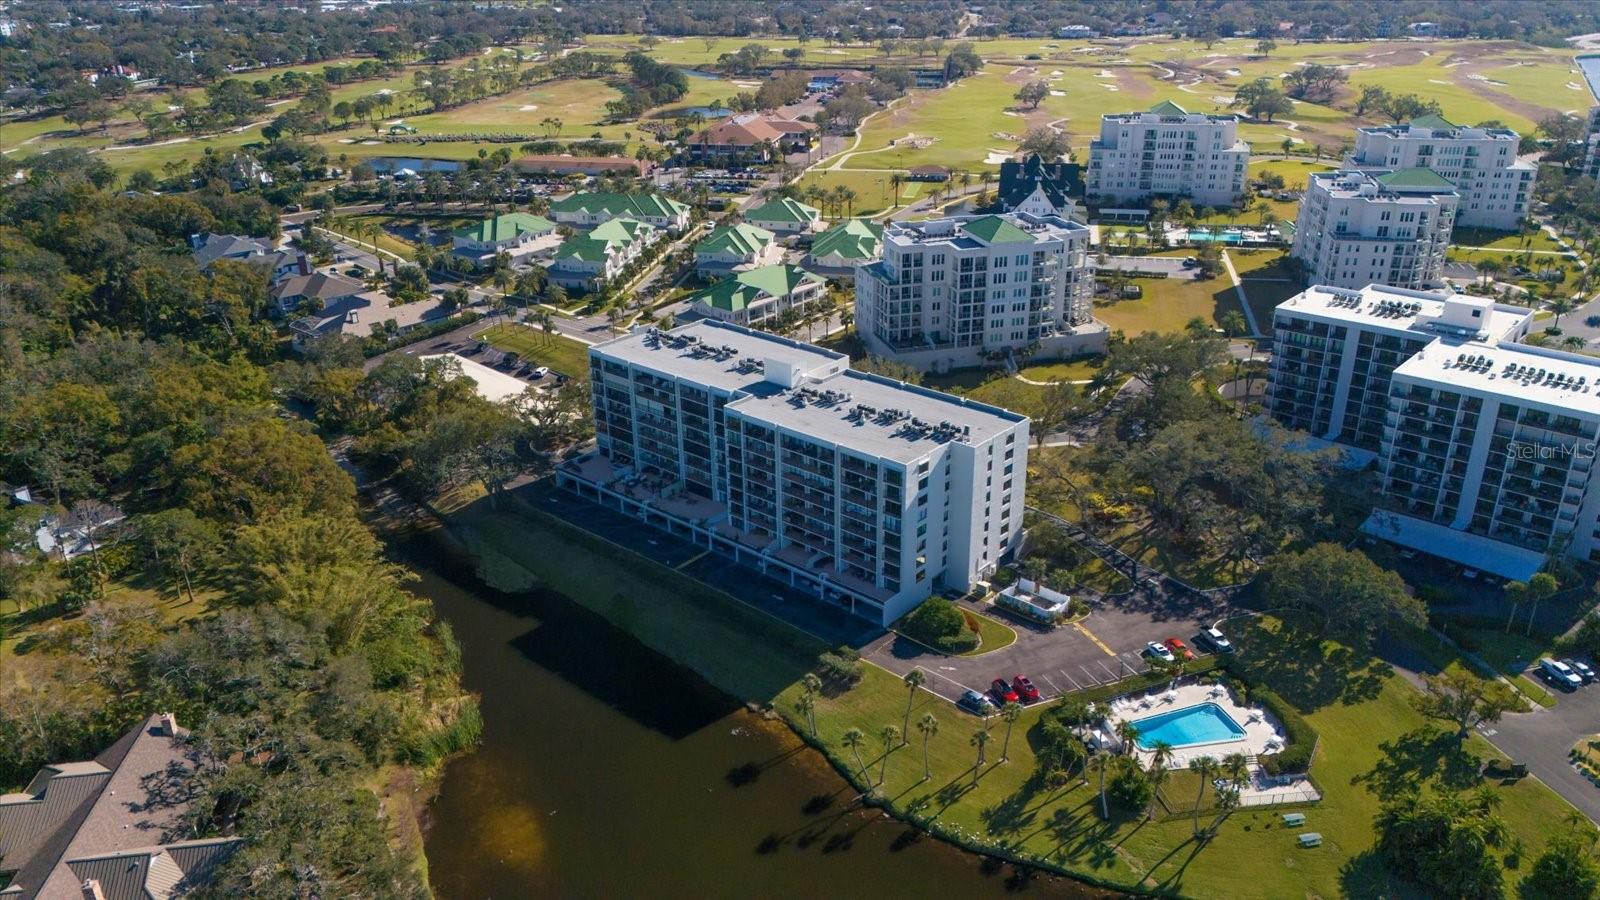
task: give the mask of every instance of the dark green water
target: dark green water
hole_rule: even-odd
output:
[[[431,812],[427,843],[433,886],[443,898],[732,897],[1095,896],[1072,882],[984,861],[851,803],[853,793],[820,755],[806,748],[781,724],[763,720],[592,614],[557,595],[503,595],[473,584],[472,592],[424,568],[415,591],[432,598],[461,641],[467,687],[481,694],[486,730],[480,749],[450,762]]]

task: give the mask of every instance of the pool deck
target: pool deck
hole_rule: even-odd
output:
[[[1241,787],[1240,800],[1244,807],[1320,800],[1318,790],[1303,776],[1268,776],[1256,762],[1256,756],[1281,750],[1288,743],[1279,723],[1263,708],[1243,705],[1225,687],[1203,682],[1193,682],[1120,698],[1112,702],[1109,723],[1133,721],[1208,703],[1215,704],[1245,731],[1243,738],[1192,745],[1173,749],[1168,769],[1187,768],[1191,760],[1207,756],[1217,760],[1234,753],[1244,753],[1249,760],[1252,783]],[[1153,753],[1136,749],[1135,754],[1143,765],[1148,766]]]

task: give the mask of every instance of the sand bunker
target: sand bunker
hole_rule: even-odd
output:
[[[1048,95],[1059,97],[1067,95],[1064,91],[1056,90],[1050,90]]]
[[[1094,75],[1097,78],[1115,78],[1114,74],[1107,70],[1102,69]]]
[[[1004,115],[1016,117],[1021,117],[1021,114],[1015,111],[1010,110],[1006,110],[1002,112]]]
[[[759,88],[762,84],[760,82],[750,81],[735,81],[732,82],[735,86],[747,88]]]
[[[1013,159],[1013,154],[1009,152],[991,149],[989,149],[984,161],[986,165],[998,165]]]
[[[1568,89],[1578,91],[1584,90],[1583,86],[1569,81],[1565,85]]]
[[[533,104],[519,106],[519,111],[524,112],[529,112],[536,111],[539,107]]]
[[[364,140],[359,143],[364,146],[376,146],[381,144],[382,142],[374,140]]]
[[[1491,79],[1486,76],[1476,73],[1469,73],[1467,77],[1470,79],[1491,85],[1498,86],[1507,86],[1506,82]]]
[[[1224,71],[1224,75],[1228,77],[1242,77],[1242,71],[1236,68],[1229,68]]]
[[[1101,86],[1106,89],[1112,91],[1119,91],[1120,89],[1117,85],[1103,84]]]

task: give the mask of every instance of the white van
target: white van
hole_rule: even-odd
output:
[[[1539,668],[1547,679],[1564,689],[1573,690],[1579,687],[1583,684],[1582,678],[1570,667],[1559,661],[1549,658],[1542,658],[1539,662]]]

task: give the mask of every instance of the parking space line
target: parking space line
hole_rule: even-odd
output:
[[[1063,693],[1059,686],[1055,684],[1048,674],[1041,675],[1041,677],[1050,686],[1051,690],[1058,694]]]
[[[1097,661],[1097,664],[1107,673],[1109,680],[1114,681],[1118,680],[1118,676],[1116,672],[1111,669],[1104,661]]]
[[[1086,666],[1080,665],[1080,669],[1083,670],[1090,685],[1096,685],[1100,683],[1099,677],[1091,672]]]
[[[709,554],[711,550],[705,550],[693,556],[673,568],[680,571]]]
[[[1081,689],[1082,686],[1077,683],[1065,670],[1057,670],[1067,681],[1073,685],[1074,689]]]
[[[1114,656],[1118,655],[1112,649],[1080,622],[1073,622],[1073,627],[1088,638],[1105,653],[1109,656]]]

